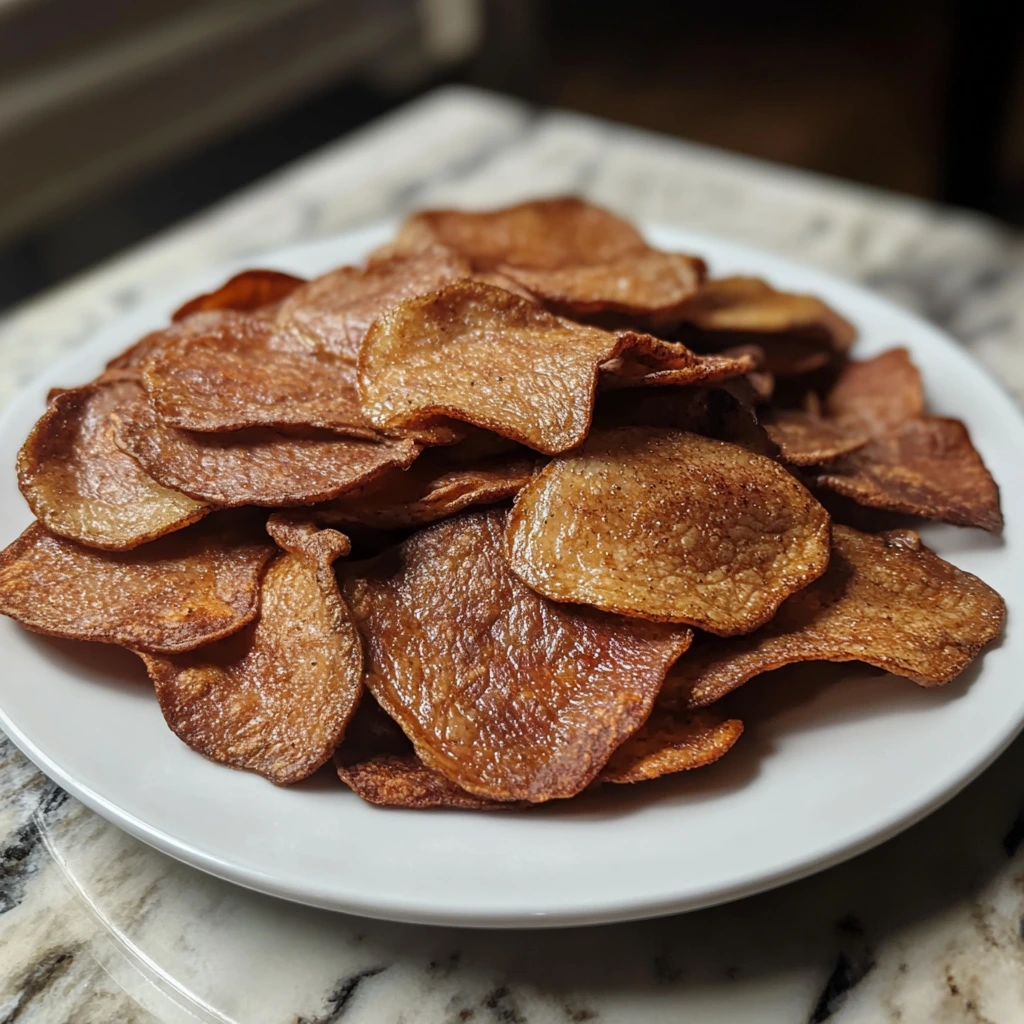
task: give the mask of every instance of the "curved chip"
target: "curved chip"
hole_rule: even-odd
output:
[[[824,410],[827,416],[835,418],[848,417],[860,419],[875,432],[924,415],[925,401],[921,376],[905,348],[893,348],[870,360],[862,361],[851,360],[845,363],[825,399]]]
[[[734,354],[700,355],[691,351],[684,345],[662,341],[651,336],[629,334],[630,344],[623,354],[602,365],[600,369],[600,389],[607,390],[651,386],[684,386],[719,383],[750,373],[757,365],[754,356],[748,352]]]
[[[814,483],[864,506],[998,532],[1003,524],[998,487],[973,445],[966,429],[960,421],[935,417],[904,420],[851,454],[827,467],[826,471],[814,477]]]
[[[362,687],[362,657],[360,639],[335,581],[332,562],[349,551],[348,539],[333,530],[302,529],[288,523],[278,528],[272,523],[267,527],[287,548],[266,571],[260,587],[260,618],[242,633],[194,653],[172,656],[143,655],[166,721],[178,737],[192,749],[217,762],[255,772],[282,786],[308,777],[331,757],[358,703]]]
[[[159,482],[201,500],[227,507],[247,506],[291,506],[324,501],[372,481],[391,468],[411,465],[421,449],[411,438],[373,441],[322,435],[293,436],[266,429],[201,434],[184,431],[164,424],[145,400],[120,408],[114,417],[116,443]]]
[[[682,432],[656,428],[625,427],[593,432],[580,453],[555,459],[518,495],[509,518],[510,567],[530,586],[552,600],[588,604],[608,611],[660,621],[686,622],[722,636],[749,632],[766,622],[788,596],[823,573],[829,558],[829,516],[798,481],[775,462],[737,446]]]
[[[237,632],[257,614],[258,582],[264,567],[273,554],[273,545],[227,530],[202,525],[161,539],[129,553],[98,551],[49,534],[37,521],[0,554],[0,614],[8,615],[32,631],[71,639],[113,643],[139,650],[167,652],[186,651]]]
[[[779,449],[781,460],[796,466],[812,466],[831,463],[867,445],[870,437],[868,430],[857,420],[852,420],[848,417],[841,420],[828,419],[807,411],[782,409],[774,412],[762,420],[766,432]]]
[[[610,783],[635,783],[711,764],[729,751],[743,732],[742,722],[737,719],[724,720],[716,714],[704,711],[684,712],[670,712],[656,706],[650,717],[640,729],[617,749],[599,776],[599,781]]]
[[[113,376],[55,396],[21,448],[17,465],[19,487],[34,514],[52,532],[90,546],[112,550],[126,550],[192,524],[210,511],[210,506],[159,484],[114,443],[111,413],[141,393],[134,380]]]
[[[473,423],[550,455],[577,446],[585,437],[590,425],[599,366],[627,349],[656,343],[656,339],[628,332],[617,335],[562,319],[502,289],[477,282],[459,281],[433,295],[407,301],[379,318],[366,336],[360,358],[359,387],[367,417],[380,428],[413,424],[438,414]]]
[[[412,215],[401,226],[394,240],[375,253],[374,260],[426,252],[440,246],[460,254],[470,261],[475,269],[494,269],[500,266],[553,270],[572,265],[598,264],[613,261],[630,253],[647,250],[646,241],[633,225],[609,212],[575,197],[568,196],[527,202],[496,210],[476,212],[451,209],[426,210]]]
[[[234,276],[212,292],[202,294],[180,306],[172,316],[172,321],[179,321],[195,313],[223,309],[247,312],[278,303],[304,283],[304,279],[282,272],[264,269],[249,269]]]
[[[638,622],[552,604],[523,585],[509,570],[504,553],[504,512],[490,511],[450,519],[414,534],[398,549],[369,564],[353,568],[343,587],[365,640],[368,665],[367,687],[412,741],[422,761],[474,795],[495,799],[537,802],[573,796],[592,781],[615,749],[645,721],[669,665],[686,649],[693,634],[685,628]]]
[[[143,363],[143,382],[152,405],[163,422],[184,429],[202,432],[229,431],[259,426],[272,427],[298,426],[327,429],[348,436],[374,440],[379,434],[362,414],[352,366],[331,357],[310,352],[271,322],[253,318],[218,323],[207,330],[158,346]]]
[[[936,556],[910,531],[872,536],[838,524],[834,526],[832,562],[824,576],[788,600],[772,621],[753,635],[727,640],[710,638],[695,645],[670,673],[658,704],[667,707],[699,707],[712,703],[758,674],[800,661],[861,661],[927,686],[945,684],[960,674],[1001,631],[1006,609],[1001,597],[979,579]]]

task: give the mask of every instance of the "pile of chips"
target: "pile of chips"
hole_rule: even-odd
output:
[[[855,328],[816,297],[781,293],[757,278],[710,279],[700,257],[654,250],[630,223],[577,199],[563,197],[480,214],[443,210],[415,214],[363,267],[343,267],[309,282],[276,271],[249,270],[180,309],[169,326],[144,337],[89,384],[55,392],[19,454],[19,485],[37,521],[0,555],[0,611],[41,634],[124,645],[142,657],[169,727],[195,752],[285,785],[305,778],[332,759],[342,781],[366,801],[398,807],[510,808],[571,797],[594,785],[633,783],[710,764],[734,746],[744,727],[715,703],[752,677],[795,661],[862,661],[930,687],[953,680],[1003,628],[1004,602],[988,585],[932,554],[909,528],[879,530],[879,516],[911,516],[997,531],[1002,526],[998,490],[960,422],[927,415],[919,372],[901,347],[864,362],[849,358]]]

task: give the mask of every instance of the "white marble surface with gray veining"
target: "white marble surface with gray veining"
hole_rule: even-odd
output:
[[[116,830],[50,783],[6,741],[0,742],[0,1024],[217,1021],[250,1024],[567,1024],[571,1022],[833,1024],[1012,1024],[1024,1020],[1024,740],[1019,740],[995,765],[950,804],[910,831],[847,864],[783,889],[713,910],[643,923],[551,932],[477,932],[386,924],[306,909],[250,893],[179,865]],[[1024,243],[981,218],[565,114],[532,112],[509,101],[465,90],[444,90],[375,123],[13,313],[0,326],[0,401],[5,401],[36,372],[103,324],[176,282],[223,262],[342,231],[427,204],[493,205],[540,193],[580,192],[631,217],[704,230],[753,244],[862,282],[935,321],[972,349],[1015,396],[1024,400]]]

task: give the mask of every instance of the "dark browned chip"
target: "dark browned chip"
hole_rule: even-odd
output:
[[[167,652],[186,651],[237,632],[257,614],[259,578],[274,549],[269,542],[229,529],[200,525],[161,539],[126,554],[89,549],[49,533],[36,522],[0,554],[0,611],[34,632],[71,639],[113,643],[139,650]]]
[[[362,656],[359,636],[335,581],[332,562],[349,551],[348,539],[334,530],[320,530],[291,523],[275,524],[273,518],[268,528],[285,551],[268,567],[260,587],[259,619],[245,631],[227,640],[186,655],[167,656],[143,655],[165,718],[173,732],[192,749],[217,762],[255,772],[282,786],[306,778],[332,756],[358,703],[362,687]]]
[[[923,416],[925,409],[924,392],[920,373],[905,348],[893,348],[870,360],[862,361],[852,360],[845,363],[825,399],[824,412],[830,418],[858,418],[875,433],[882,432],[888,427],[896,426],[907,420]]]
[[[414,534],[402,546],[374,562],[351,568],[343,586],[365,641],[368,666],[367,687],[412,741],[420,760],[472,794],[490,799],[540,801],[571,796],[587,787],[619,745],[645,721],[669,664],[687,648],[692,633],[686,628],[645,623],[557,605],[532,592],[509,571],[504,552],[504,512],[490,511],[450,519]]]
[[[606,390],[652,386],[682,386],[717,383],[740,377],[753,371],[756,365],[755,357],[750,353],[707,355],[703,356],[691,351],[684,345],[659,340],[650,336],[628,333],[629,342],[623,354],[600,366],[599,388]]]
[[[711,764],[730,750],[743,732],[742,722],[737,719],[724,719],[708,711],[672,712],[656,706],[646,723],[616,750],[598,778],[603,783],[635,783]]]
[[[929,687],[953,680],[1001,631],[1006,609],[1002,598],[982,581],[934,555],[909,530],[875,537],[838,524],[834,526],[832,559],[824,576],[786,601],[773,620],[753,635],[725,640],[707,637],[680,660],[668,677],[658,704],[666,707],[691,708],[710,704],[756,675],[799,661],[862,661]]]
[[[737,446],[678,431],[647,427],[626,427],[592,433],[580,452],[555,459],[519,493],[509,518],[508,540],[511,569],[530,586],[551,600],[587,604],[608,611],[652,620],[688,623],[724,636],[750,632],[771,618],[782,601],[823,573],[829,558],[829,516],[798,481],[777,463]]]
[[[838,420],[824,418],[811,412],[782,409],[772,412],[761,421],[769,436],[778,447],[782,460],[795,466],[813,466],[831,463],[865,446],[871,435],[859,419],[846,418]]]
[[[35,516],[52,532],[90,546],[112,550],[126,550],[189,525],[210,511],[210,506],[161,485],[144,472],[138,463],[114,444],[111,414],[131,400],[138,400],[141,388],[131,379],[115,375],[55,396],[19,451],[17,467],[19,486]]]
[[[411,465],[421,449],[411,438],[371,441],[320,434],[290,435],[267,429],[202,434],[184,431],[162,423],[148,402],[141,400],[119,409],[114,415],[116,443],[135,459],[159,482],[201,500],[228,507],[248,505],[281,506],[310,504],[331,499],[371,481],[391,468]]]
[[[263,269],[250,269],[235,275],[214,291],[200,295],[182,305],[172,316],[172,320],[179,321],[195,313],[213,310],[231,310],[245,312],[256,310],[281,301],[304,283],[304,279],[286,273]]]
[[[999,531],[1003,524],[998,487],[973,446],[966,428],[960,421],[935,417],[922,417],[905,420],[872,439],[869,443],[829,466],[814,478],[814,483],[864,506],[993,531]]]

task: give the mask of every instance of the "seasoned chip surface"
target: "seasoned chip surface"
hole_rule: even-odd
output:
[[[553,604],[526,588],[509,570],[504,553],[504,513],[493,511],[449,519],[413,535],[396,552],[352,570],[344,588],[365,640],[369,690],[412,741],[422,761],[473,794],[494,799],[538,801],[572,796],[594,779],[613,751],[646,719],[667,668],[690,644],[689,629],[631,621]]]
[[[139,387],[133,380],[113,375],[86,386],[63,392],[54,398],[20,450],[17,467],[19,486],[34,515],[52,532],[90,546],[112,550],[126,550],[191,524],[209,512],[208,505],[161,485],[144,472],[138,463],[114,444],[111,413],[140,394]]]
[[[905,348],[893,348],[872,359],[863,361],[852,360],[845,364],[825,399],[824,410],[829,417],[857,417],[875,432],[925,414],[925,402],[921,376]]]
[[[772,441],[777,444],[783,461],[798,466],[814,466],[833,462],[865,446],[870,438],[869,432],[858,419],[846,418],[838,420],[825,418],[812,412],[784,409],[772,414],[762,422]]]
[[[831,465],[814,479],[816,484],[865,506],[966,526],[973,526],[995,532],[1003,526],[998,487],[973,446],[966,428],[960,421],[935,417],[922,417],[904,421],[872,439],[867,445]]]
[[[756,361],[750,353],[702,355],[693,352],[684,345],[661,341],[650,336],[629,334],[629,343],[622,355],[601,366],[600,387],[604,390],[649,386],[679,386],[717,383],[742,376],[755,369]]]
[[[724,719],[708,711],[672,712],[656,706],[651,715],[641,728],[617,749],[599,776],[599,781],[611,783],[635,783],[711,764],[729,751],[742,734],[743,724],[737,719]]]
[[[290,547],[268,567],[260,587],[259,619],[237,636],[183,656],[144,656],[162,711],[171,729],[191,748],[215,761],[255,772],[282,786],[307,777],[331,757],[358,703],[361,691],[362,659],[360,640],[333,576],[332,561],[349,550],[348,539],[338,532],[285,525],[271,528],[279,542]]]
[[[50,534],[37,521],[0,554],[0,611],[33,631],[70,639],[106,642],[146,651],[186,651],[237,632],[256,615],[259,577],[274,551],[271,543],[242,534],[200,524],[127,553],[96,551]]]
[[[290,506],[327,500],[367,483],[390,468],[412,464],[421,448],[411,439],[371,441],[322,435],[295,436],[264,429],[205,434],[188,432],[163,424],[145,400],[120,409],[115,415],[115,439],[119,447],[134,457],[160,483],[180,490],[197,499],[223,506]]]
[[[173,321],[179,321],[198,312],[226,309],[245,312],[259,309],[281,301],[304,283],[304,279],[286,273],[263,269],[251,269],[235,275],[213,292],[203,294],[182,305],[173,315]]]
[[[797,661],[862,661],[927,686],[945,683],[955,678],[1001,630],[1006,610],[1002,598],[982,581],[934,555],[910,531],[874,536],[835,524],[833,556],[827,571],[820,579],[788,600],[773,620],[753,635],[727,640],[710,638],[694,646],[669,675],[659,704],[680,707],[708,705],[756,675]]]
[[[749,632],[769,620],[784,599],[824,572],[829,552],[829,519],[827,513],[794,478],[774,462],[739,447],[688,433],[654,428],[628,427],[593,432],[580,453],[556,459],[519,493],[509,519],[508,535],[511,567],[530,586],[552,600],[588,604],[609,611],[656,620],[688,623],[721,635]]]

